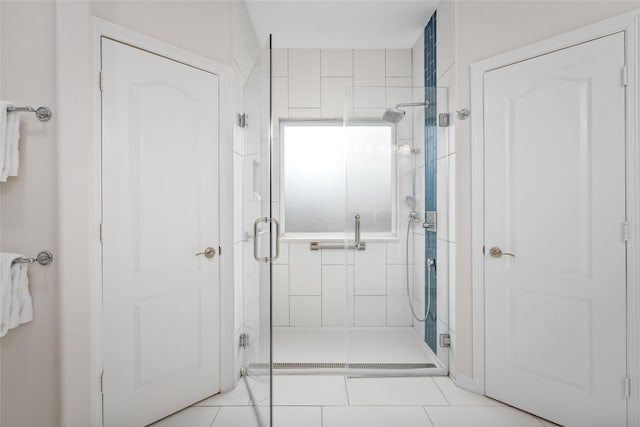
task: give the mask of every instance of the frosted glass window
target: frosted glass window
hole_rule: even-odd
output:
[[[385,122],[355,123],[345,128],[340,122],[283,122],[282,127],[282,221],[285,235],[318,238],[344,238],[345,231],[353,229],[353,217],[358,213],[361,217],[362,233],[388,238],[395,234],[394,212],[395,200],[395,158],[393,150],[393,128]]]

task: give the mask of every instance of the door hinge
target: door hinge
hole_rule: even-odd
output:
[[[104,372],[101,372],[100,377],[100,393],[103,394],[104,394]]]
[[[630,398],[631,394],[631,380],[628,376],[624,378],[624,388],[625,398],[628,399]]]
[[[625,242],[628,242],[630,237],[629,228],[629,223],[625,221],[624,223],[623,221],[623,238]]]
[[[218,255],[221,256],[222,254],[221,246],[219,246]]]
[[[449,127],[450,123],[450,114],[448,113],[441,113],[438,115],[439,119],[439,127]]]
[[[100,71],[99,72],[99,79],[98,77],[99,85],[99,90],[102,91],[103,91],[104,88],[103,83],[103,74],[102,70]]]
[[[625,66],[621,69],[621,73],[622,85],[624,87],[628,85],[628,75],[629,75],[627,66]]]
[[[239,337],[239,347],[245,349],[249,347],[249,335],[245,333],[241,333]]]
[[[248,126],[247,121],[247,114],[245,113],[239,113],[238,116],[238,126],[241,128],[245,128]]]
[[[101,222],[99,225],[99,239],[102,244],[103,241],[103,225]]]
[[[439,337],[439,343],[440,347],[445,348],[449,348],[451,345],[451,338],[449,334],[440,334]]]

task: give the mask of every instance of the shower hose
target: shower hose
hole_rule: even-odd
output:
[[[407,225],[406,242],[406,290],[409,307],[414,318],[419,322],[425,322],[429,315],[431,303],[431,269],[434,263],[432,259],[427,259],[427,270],[426,274],[427,278],[427,287],[426,294],[427,302],[424,317],[420,317],[416,312],[411,296],[410,289],[409,245],[410,239],[410,233],[413,227],[414,220],[410,218]]]

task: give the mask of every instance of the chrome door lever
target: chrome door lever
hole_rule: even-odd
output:
[[[491,256],[495,258],[499,258],[503,256],[503,255],[508,256],[514,257],[515,259],[515,254],[503,252],[499,247],[492,247],[489,251],[490,256]]]
[[[203,255],[207,258],[212,258],[215,256],[216,252],[214,248],[212,247],[206,247],[204,251],[196,253],[195,256]]]

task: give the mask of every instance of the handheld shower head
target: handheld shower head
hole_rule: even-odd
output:
[[[406,113],[404,110],[400,110],[399,107],[406,107],[423,106],[427,107],[429,105],[428,100],[424,102],[408,103],[401,103],[389,108],[384,112],[383,116],[383,120],[392,123],[398,123],[404,118]]]

